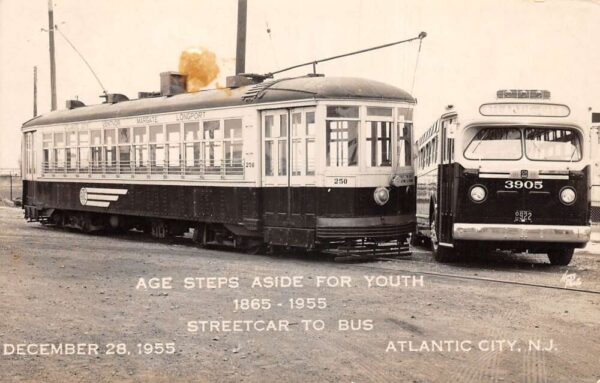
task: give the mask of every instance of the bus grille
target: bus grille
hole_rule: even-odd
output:
[[[358,238],[397,238],[402,235],[406,235],[414,231],[415,227],[415,223],[408,223],[410,224],[398,225],[375,226],[363,227],[317,227],[317,237],[324,239]]]

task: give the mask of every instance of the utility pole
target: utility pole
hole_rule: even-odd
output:
[[[49,40],[50,62],[51,88],[51,110],[53,111],[57,109],[56,79],[55,53],[54,36],[53,6],[53,0],[48,0],[48,6],[49,28]]]
[[[238,20],[237,35],[236,58],[236,75],[241,73],[245,73],[245,62],[246,40],[247,9],[247,0],[238,0]]]
[[[34,66],[33,77],[33,117],[37,117],[37,66]]]

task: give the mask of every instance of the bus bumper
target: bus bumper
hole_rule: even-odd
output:
[[[587,243],[590,239],[592,229],[588,226],[570,226],[548,225],[531,225],[509,224],[481,224],[455,223],[453,226],[453,238],[457,240],[507,241],[548,242],[577,243]]]

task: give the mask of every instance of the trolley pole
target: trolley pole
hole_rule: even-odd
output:
[[[238,18],[237,35],[236,58],[236,75],[241,73],[245,73],[245,62],[246,40],[247,9],[247,0],[238,0]]]
[[[10,187],[10,201],[13,201],[13,194],[12,177],[12,171],[9,171]]]
[[[53,111],[57,109],[56,79],[55,51],[54,36],[53,6],[53,0],[48,0],[48,7],[49,29],[49,43],[50,59],[51,93],[51,110]]]

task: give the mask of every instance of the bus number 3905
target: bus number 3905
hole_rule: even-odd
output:
[[[543,188],[543,182],[541,181],[527,181],[515,180],[506,180],[505,183],[505,189],[536,189],[538,190]]]

